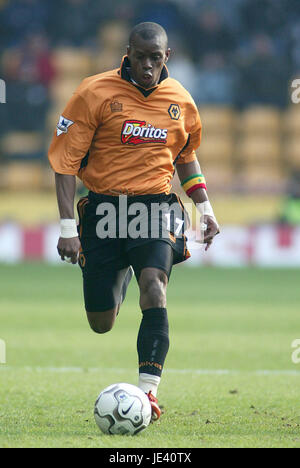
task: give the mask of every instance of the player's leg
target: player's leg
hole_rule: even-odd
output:
[[[161,377],[164,364],[169,348],[169,331],[168,318],[166,306],[166,295],[168,282],[173,262],[173,254],[172,247],[167,243],[163,241],[157,240],[132,249],[129,254],[130,261],[134,269],[140,289],[140,304],[142,312],[142,319],[138,335],[137,344],[139,363],[139,387],[149,395],[153,411],[153,419],[158,419],[160,415],[160,410],[158,406],[156,396]]]
[[[112,263],[101,267],[96,274],[89,275],[84,273],[83,278],[83,283],[85,306],[88,321],[93,331],[100,334],[105,333],[111,330],[113,326],[121,305],[125,297],[128,285],[132,276],[132,269],[127,267],[120,270],[116,268],[114,261]]]
[[[168,276],[165,272],[158,268],[148,267],[144,267],[141,271],[138,278],[138,282],[140,291],[140,306],[142,311],[151,308],[166,308],[166,296],[168,281]],[[166,244],[166,249],[168,250],[172,248]]]
[[[77,205],[78,209],[79,221],[78,231],[81,243],[82,250],[79,256],[79,264],[81,268],[83,276],[83,285],[85,306],[89,323],[93,331],[97,333],[107,333],[113,326],[121,304],[125,297],[127,288],[133,273],[122,253],[122,241],[116,238],[99,238],[96,227],[100,217],[96,214],[98,202],[89,196],[81,199]]]
[[[128,287],[129,284],[133,276],[134,272],[132,267],[130,265],[125,275],[123,282],[121,293],[119,307],[117,314],[117,316],[120,308],[125,299]]]
[[[118,307],[101,312],[86,312],[88,321],[91,328],[95,333],[102,334],[109,332],[113,327],[118,311]]]
[[[152,408],[152,422],[160,418],[161,411],[158,405],[157,393],[160,382],[164,364],[169,348],[169,328],[167,311],[166,306],[166,293],[168,280],[168,276],[161,270],[153,268],[143,268],[139,279],[140,293],[140,302],[143,316],[138,335],[137,345],[139,360],[139,387],[148,395]]]

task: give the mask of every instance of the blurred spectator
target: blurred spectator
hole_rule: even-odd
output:
[[[47,37],[41,32],[27,35],[24,45],[20,50],[21,52],[20,61],[19,76],[21,80],[33,83],[40,83],[46,86],[51,82],[55,75],[55,70],[51,58],[51,53],[49,49]]]
[[[84,47],[90,44],[92,44],[95,37],[101,21],[103,17],[103,2],[96,2],[93,0],[54,0],[55,8],[52,16],[51,23],[52,39],[55,46],[61,45],[65,46]]]
[[[206,54],[222,54],[226,60],[229,58],[229,54],[233,52],[236,46],[236,40],[229,27],[225,25],[220,14],[216,10],[209,8],[208,10],[201,12],[196,16],[194,26],[192,30],[192,43],[193,45],[192,50],[194,61],[197,62],[202,60]]]
[[[251,104],[264,104],[284,107],[288,101],[288,79],[290,75],[290,69],[288,61],[285,57],[278,55],[271,37],[265,34],[258,34],[253,37],[251,42],[249,43],[249,47],[244,50],[239,57],[238,66],[240,76],[239,81],[239,86],[237,90],[238,103],[241,107]]]
[[[200,11],[202,11],[213,8],[220,14],[225,25],[230,28],[231,31],[239,31],[241,22],[240,15],[240,7],[248,0],[226,0],[226,2],[223,0],[195,0]]]
[[[110,21],[100,26],[97,37],[98,41],[95,48],[94,68],[93,71],[95,74],[119,67],[122,56],[126,54],[126,50],[128,38],[130,32],[127,24],[119,20],[120,21]]]
[[[290,0],[246,0],[241,6],[240,10],[241,16],[241,24],[243,29],[248,36],[254,33],[263,33],[271,35],[277,35],[280,30],[286,22],[289,9]]]
[[[199,63],[199,64],[196,76],[196,88],[194,91],[194,98],[198,103],[203,104],[229,105],[235,102],[236,98],[236,84],[237,78],[235,69],[226,62],[223,55],[217,53],[205,54],[203,61]]]
[[[190,93],[194,97],[197,90],[197,70],[194,64],[191,60],[187,50],[184,49],[182,45],[178,43],[174,45],[174,49],[171,50],[171,56],[169,61],[167,65],[171,77],[178,80]]]
[[[1,46],[2,50],[7,47],[17,46],[23,43],[25,36],[33,31],[43,29],[50,35],[50,29],[49,20],[53,6],[53,2],[34,0],[16,0],[4,2],[2,9],[0,5],[0,16]]]
[[[48,87],[55,75],[55,71],[51,61],[51,53],[49,49],[47,38],[43,33],[28,35],[20,48],[13,48],[7,49],[2,58],[2,73],[7,85],[7,103],[5,106],[5,120],[2,130],[43,130],[47,110],[49,105],[48,94]]]
[[[300,12],[299,15],[297,19],[292,26],[290,30],[291,35],[290,39],[290,44],[292,63],[292,72],[294,73],[299,71],[300,69],[300,49],[299,45],[300,43]]]
[[[136,2],[134,22],[136,23],[148,21],[155,22],[161,24],[169,33],[181,31],[182,27],[182,18],[181,13],[177,5],[174,1],[170,0],[153,0],[147,3],[139,1]]]

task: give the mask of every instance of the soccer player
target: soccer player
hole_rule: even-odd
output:
[[[59,120],[49,151],[49,161],[55,173],[57,198],[61,221],[61,233],[57,248],[62,260],[69,259],[74,265],[78,262],[82,270],[85,307],[89,323],[93,331],[100,334],[108,332],[113,326],[133,271],[139,285],[142,316],[137,342],[139,369],[139,387],[148,395],[152,408],[152,420],[159,419],[161,412],[156,398],[165,359],[169,348],[169,331],[166,304],[166,292],[172,266],[189,258],[184,231],[186,224],[183,206],[178,196],[171,192],[171,182],[176,168],[182,187],[201,211],[206,249],[210,246],[219,228],[207,195],[205,182],[195,152],[201,140],[201,123],[197,108],[192,98],[179,82],[169,77],[166,65],[170,55],[166,32],[159,24],[148,22],[135,25],[130,35],[127,51],[119,68],[84,79],[68,103]],[[75,179],[77,175],[90,192],[78,202],[79,224],[77,228],[74,213]],[[136,235],[138,225],[142,226],[140,235]],[[161,211],[153,210],[157,206],[162,207]]]

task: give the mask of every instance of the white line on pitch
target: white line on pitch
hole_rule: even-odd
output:
[[[267,369],[263,370],[248,370],[214,369],[178,369],[166,368],[163,373],[170,374],[176,374],[213,375],[239,375],[243,374],[260,375],[283,375],[300,376],[300,370],[273,370]],[[20,366],[1,365],[0,370],[6,370],[15,371],[19,370],[33,372],[71,373],[98,373],[104,372],[117,373],[121,374],[122,373],[134,372],[134,369],[116,368],[101,368],[93,367],[89,368],[79,367],[65,367],[43,366]]]

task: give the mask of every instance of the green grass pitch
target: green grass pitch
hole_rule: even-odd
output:
[[[0,447],[130,447],[172,448],[213,447],[300,447],[300,364],[293,364],[291,343],[300,336],[300,305],[299,270],[189,268],[180,266],[174,268],[169,286],[168,299],[171,344],[159,392],[159,401],[165,410],[160,421],[135,437],[105,436],[99,431],[94,421],[93,408],[98,393],[107,385],[122,381],[137,384],[136,338],[141,317],[138,305],[138,292],[134,279],[130,286],[127,297],[113,330],[105,335],[96,335],[89,329],[82,306],[81,274],[78,268],[70,265],[54,266],[23,264],[16,266],[0,266],[0,338],[6,342],[6,364],[0,364]]]

